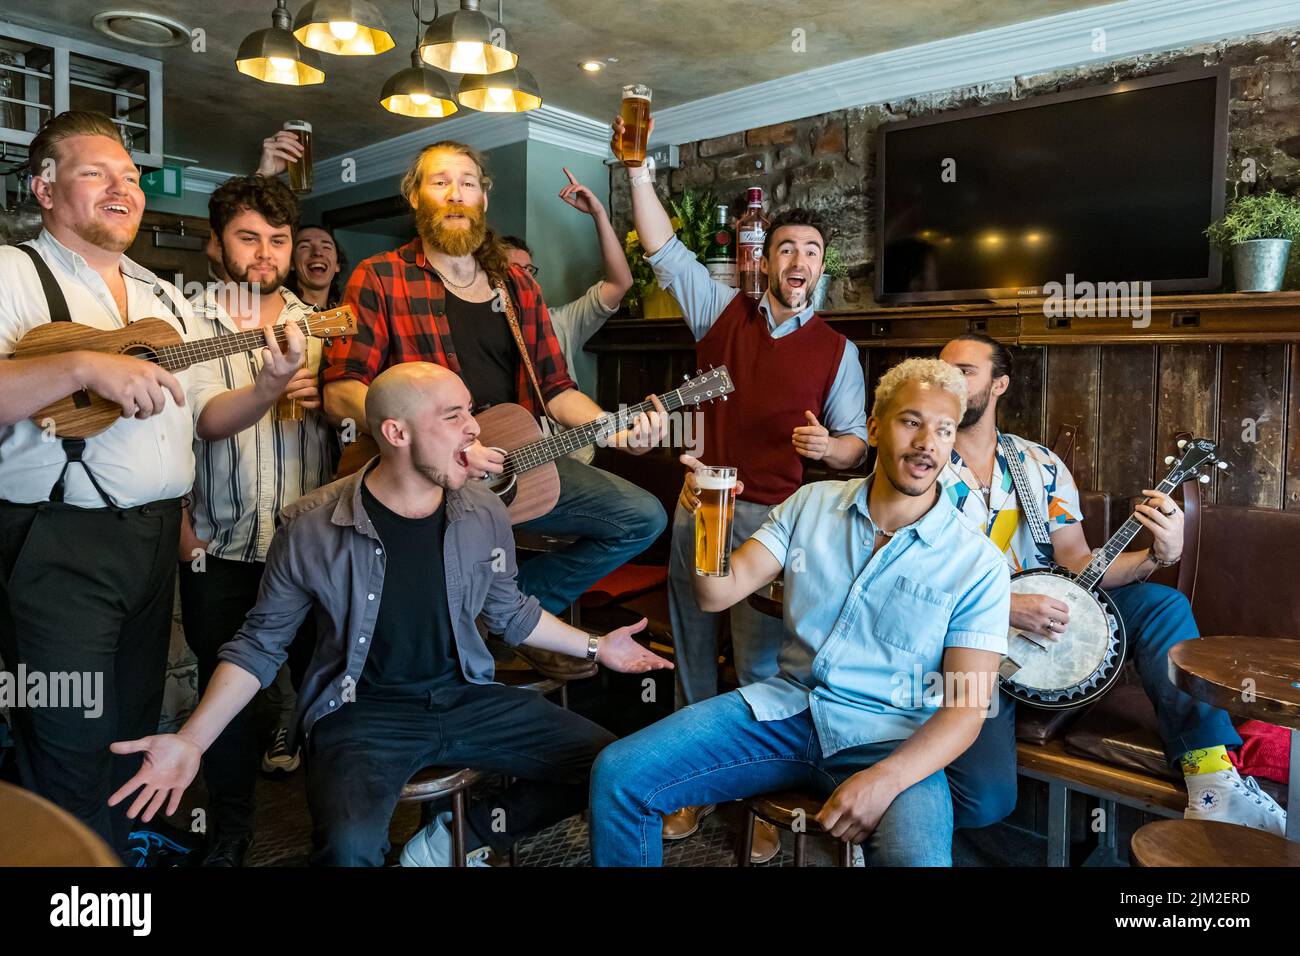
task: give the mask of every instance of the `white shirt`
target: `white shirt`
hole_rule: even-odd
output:
[[[202,406],[191,399],[195,385],[211,379],[210,363],[201,363],[176,375],[186,394],[186,407],[178,407],[165,389],[163,411],[146,419],[120,418],[106,430],[88,439],[83,459],[109,497],[122,508],[186,495],[194,478],[193,427]],[[164,319],[189,341],[195,328],[187,305],[177,289],[123,255],[119,263],[127,291],[127,317],[121,316],[106,282],[85,260],[44,231],[31,243],[49,267],[64,294],[73,321],[100,329],[120,329],[129,322],[151,317]],[[0,428],[0,500],[21,503],[46,501],[67,459],[60,441],[47,439],[45,432],[28,418]],[[27,255],[15,247],[0,247],[0,357],[9,358],[25,333],[51,319],[37,273]],[[79,464],[67,469],[64,502],[80,507],[99,508],[106,506]],[[158,295],[166,293],[178,307],[188,333]]]
[[[598,280],[580,298],[549,311],[552,326],[563,353],[570,376],[577,384],[579,389],[594,398],[595,387],[595,358],[583,351],[585,344],[617,310],[606,307],[599,295],[602,283]],[[594,459],[594,445],[570,453],[569,457],[590,465]],[[561,425],[555,433],[565,430]]]
[[[276,517],[283,507],[333,479],[335,438],[332,430],[316,410],[305,410],[302,421],[276,421],[273,405],[253,426],[219,442],[194,441],[196,472],[192,500],[193,527],[199,538],[209,541],[207,552],[222,559],[264,562],[275,530]],[[208,390],[236,389],[252,385],[262,365],[260,351],[234,354],[206,363],[219,369],[218,381],[199,388],[196,400],[206,401]],[[199,338],[212,338],[245,332],[221,306],[215,285],[191,299]],[[277,325],[311,316],[314,310],[282,286],[283,307]],[[319,373],[322,350],[321,339],[307,338],[307,366]]]

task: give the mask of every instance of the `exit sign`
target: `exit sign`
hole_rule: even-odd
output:
[[[141,180],[141,187],[146,196],[160,197],[158,196],[180,197],[183,190],[183,167],[164,164],[162,168],[145,174]]]

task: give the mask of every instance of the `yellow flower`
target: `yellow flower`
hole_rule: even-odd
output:
[[[682,222],[680,217],[673,216],[670,221],[672,228],[675,232],[681,228]]]

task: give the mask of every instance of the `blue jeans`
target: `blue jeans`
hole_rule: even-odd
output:
[[[741,695],[733,691],[684,708],[603,750],[592,770],[590,807],[592,855],[596,866],[659,866],[662,861],[662,815],[680,807],[714,803],[794,787],[809,788],[827,796],[848,777],[888,756],[897,747],[897,740],[851,748],[824,757],[809,710],[784,720],[758,721]],[[938,771],[897,796],[863,847],[871,865],[946,866],[951,864],[952,809],[945,773]]]
[[[537,533],[578,535],[578,540],[564,548],[521,563],[517,580],[520,592],[537,597],[544,610],[559,615],[591,585],[642,552],[662,533],[668,523],[665,511],[658,499],[643,489],[612,474],[563,456],[555,462],[560,478],[560,500],[549,513],[517,526],[522,530]]]
[[[1200,636],[1188,600],[1178,591],[1159,584],[1135,583],[1109,591],[1124,622],[1129,641],[1129,653],[1155,710],[1166,757],[1172,765],[1189,750],[1242,744],[1227,713],[1197,699],[1177,688],[1168,678],[1168,653],[1175,644]],[[1016,803],[1016,765],[1015,702],[1003,692],[998,715],[989,719],[974,744],[947,768],[957,828],[975,828],[992,825],[1010,814]]]

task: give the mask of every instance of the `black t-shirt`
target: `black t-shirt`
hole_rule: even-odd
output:
[[[384,582],[372,643],[357,689],[359,698],[368,691],[392,695],[421,694],[437,686],[464,682],[460,670],[448,604],[444,564],[445,500],[432,515],[422,518],[407,518],[389,510],[362,483],[363,506],[386,552]]]
[[[495,298],[481,303],[471,303],[456,297],[448,290],[446,294],[446,314],[460,369],[460,375],[471,394],[475,412],[488,405],[517,402],[518,351],[505,314],[493,308]]]

